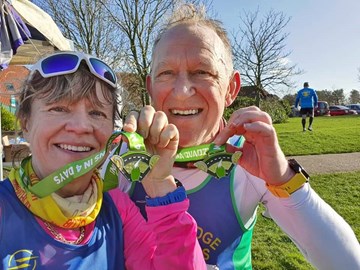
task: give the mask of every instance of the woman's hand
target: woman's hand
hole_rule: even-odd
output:
[[[159,156],[159,159],[155,165],[146,177],[141,181],[149,197],[161,197],[176,189],[174,178],[171,174],[171,172],[175,159],[179,142],[179,133],[175,125],[168,123],[168,119],[164,112],[156,111],[152,106],[146,106],[139,112],[133,111],[129,113],[124,123],[123,130],[129,132],[137,132],[143,137],[147,151],[151,154]]]

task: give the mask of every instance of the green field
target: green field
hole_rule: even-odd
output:
[[[352,116],[319,117],[314,117],[313,127],[313,131],[302,132],[301,117],[290,118],[288,122],[283,124],[274,124],[275,128],[278,134],[279,142],[285,154],[289,156],[300,155],[312,155],[332,153],[341,153],[360,152],[360,115],[356,115]]]
[[[302,132],[301,118],[290,118],[288,123],[275,125],[278,135],[280,144],[283,150],[286,155],[306,155],[334,153],[360,152],[360,116],[339,117],[317,117],[314,119],[313,132]],[[271,220],[263,218],[260,213],[265,209],[261,206],[258,212],[258,220],[255,227],[252,252],[254,269],[258,270],[283,269],[303,270],[314,269],[305,259],[288,237],[283,233],[275,223]],[[359,171],[350,173],[343,173],[320,175],[315,175],[311,177],[311,185],[318,194],[329,204],[351,225],[359,241],[360,237],[360,164]]]

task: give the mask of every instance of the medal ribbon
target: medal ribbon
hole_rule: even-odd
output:
[[[218,146],[212,143],[197,146],[179,149],[175,161],[176,164],[182,164],[182,167],[186,167],[189,164],[195,162],[193,166],[210,174],[219,179],[220,178],[228,175],[241,156],[241,152],[230,153],[226,152],[226,145]],[[130,144],[128,151],[119,155],[121,146],[119,145],[107,166],[105,176],[105,183],[109,184],[111,183],[115,188],[118,184],[118,172],[120,171],[128,181],[133,182],[142,180],[158,160],[158,156],[152,156],[145,151],[141,151],[135,150]],[[145,147],[139,147],[139,149],[145,149]]]
[[[100,164],[111,145],[114,139],[120,135],[123,135],[127,137],[131,148],[137,151],[144,151],[145,147],[141,136],[135,133],[119,132],[114,132],[109,139],[104,149],[99,152],[81,160],[70,163],[64,166],[36,183],[31,183],[29,178],[24,169],[26,163],[30,161],[31,157],[25,158],[21,163],[19,173],[21,181],[20,182],[21,187],[35,195],[39,198],[43,198],[60,189],[77,178],[96,168]],[[112,185],[105,182],[104,183],[104,191],[109,190]]]

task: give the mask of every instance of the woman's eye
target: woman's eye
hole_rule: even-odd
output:
[[[65,107],[55,106],[57,107],[52,107],[48,110],[50,111],[57,112],[66,112],[67,111]]]
[[[107,115],[106,114],[100,111],[91,111],[90,114],[97,117],[105,117],[106,119]]]

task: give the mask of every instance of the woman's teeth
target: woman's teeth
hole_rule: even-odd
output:
[[[91,150],[91,148],[86,146],[77,146],[62,144],[60,144],[59,147],[63,149],[72,151],[77,152],[87,152]]]

